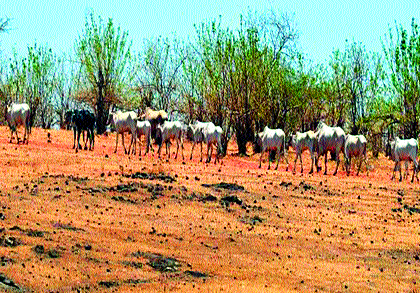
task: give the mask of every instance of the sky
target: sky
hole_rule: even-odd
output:
[[[222,25],[234,29],[238,27],[240,15],[247,15],[248,11],[265,12],[272,10],[278,14],[285,13],[293,15],[299,36],[298,43],[306,58],[316,63],[326,63],[334,49],[345,50],[346,40],[360,42],[370,51],[381,52],[382,42],[390,27],[394,28],[396,22],[409,30],[413,16],[420,23],[420,5],[418,0],[372,0],[368,1],[346,0],[309,1],[299,0],[268,0],[264,1],[232,0],[219,1],[213,0],[200,1],[186,0],[145,0],[137,1],[121,0],[117,1],[75,0],[22,0],[6,1],[0,0],[0,18],[10,18],[9,29],[6,33],[0,34],[0,50],[4,56],[10,57],[15,50],[19,54],[26,55],[27,47],[35,44],[50,47],[56,54],[73,53],[76,40],[82,34],[87,16],[92,11],[104,19],[112,18],[115,24],[127,31],[133,43],[133,51],[140,52],[145,39],[152,39],[159,36],[168,37],[173,34],[182,39],[193,39],[196,35],[194,25],[216,19],[221,15]]]

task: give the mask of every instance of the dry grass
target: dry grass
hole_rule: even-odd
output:
[[[124,155],[121,148],[114,154],[115,135],[97,137],[94,151],[73,152],[72,132],[34,129],[28,145],[8,144],[8,129],[0,127],[0,162],[2,170],[0,182],[0,266],[0,288],[16,290],[2,284],[10,280],[24,292],[137,292],[142,291],[227,292],[338,292],[418,292],[420,279],[420,221],[419,183],[390,181],[393,164],[384,157],[369,161],[370,173],[347,177],[341,166],[337,176],[316,174],[310,177],[308,153],[304,158],[304,174],[287,172],[284,161],[277,171],[258,168],[258,154],[249,157],[227,156],[220,165],[199,163],[198,147],[193,160],[159,160],[152,154],[142,157]],[[223,182],[243,186],[244,190],[235,190],[207,186]],[[236,147],[233,142],[229,147],[229,154],[235,154]],[[191,145],[186,143],[185,156],[189,157]],[[289,159],[291,165],[295,156],[291,152]],[[330,162],[329,173],[333,171],[334,163]],[[48,131],[53,142],[47,143]]]

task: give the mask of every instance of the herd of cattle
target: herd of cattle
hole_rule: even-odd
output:
[[[183,137],[187,138],[193,142],[190,158],[191,160],[195,145],[199,142],[201,149],[201,162],[203,158],[202,142],[207,145],[207,163],[211,161],[213,146],[217,147],[215,158],[215,164],[219,159],[219,155],[223,152],[222,140],[227,138],[223,136],[223,131],[220,126],[216,126],[211,122],[197,122],[186,125],[179,121],[169,121],[165,111],[154,111],[148,108],[142,116],[133,111],[124,112],[111,108],[107,125],[116,131],[116,143],[114,152],[117,152],[119,134],[121,134],[123,147],[126,154],[136,154],[136,141],[145,135],[146,146],[145,155],[152,147],[152,138],[158,146],[158,155],[160,159],[162,145],[166,144],[166,155],[170,158],[170,150],[171,140],[175,140],[177,144],[175,159],[178,155],[179,147],[184,160],[183,145]],[[316,131],[298,132],[292,136],[288,143],[284,131],[280,129],[271,129],[266,126],[257,136],[258,143],[262,149],[259,161],[260,169],[264,152],[276,149],[277,162],[276,169],[278,168],[280,156],[283,155],[288,166],[287,151],[290,144],[296,152],[293,173],[296,173],[296,162],[299,157],[301,165],[301,172],[303,172],[302,155],[303,150],[309,150],[311,157],[311,168],[310,173],[314,173],[314,164],[318,172],[322,169],[318,165],[319,156],[324,156],[324,174],[327,174],[327,155],[329,151],[336,161],[334,176],[337,172],[340,161],[340,152],[344,153],[346,172],[350,174],[351,158],[359,158],[358,175],[361,168],[362,162],[366,162],[366,155],[367,139],[362,135],[356,135],[346,134],[341,127],[331,127],[320,121],[317,127]],[[87,110],[70,110],[65,113],[65,122],[73,128],[74,135],[73,148],[77,151],[82,148],[80,144],[80,137],[83,133],[84,148],[92,150],[94,146],[94,139],[95,115]],[[414,175],[419,182],[417,158],[418,150],[418,139],[400,139],[398,137],[387,145],[387,156],[395,162],[392,179],[395,177],[395,171],[400,170],[400,181],[402,180],[401,163],[404,160],[407,174],[409,160],[413,162],[413,173],[411,181],[414,182]],[[27,143],[30,131],[30,109],[27,103],[19,104],[15,103],[5,107],[5,117],[11,132],[10,142],[12,142],[15,131],[18,144],[20,140],[17,133],[17,127],[23,125],[25,129],[23,143]],[[127,131],[132,134],[128,151],[124,144],[124,135]],[[139,146],[139,155],[141,155],[141,146]],[[268,160],[268,169],[270,169],[270,160]]]

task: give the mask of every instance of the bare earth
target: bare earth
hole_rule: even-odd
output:
[[[340,165],[338,176],[331,175],[336,162],[329,162],[329,174],[308,175],[310,165],[308,152],[304,158],[304,173],[291,174],[295,153],[289,152],[289,172],[283,160],[277,170],[267,170],[267,161],[258,169],[259,154],[246,157],[235,156],[237,150],[234,142],[229,145],[229,155],[219,164],[199,162],[199,147],[195,149],[193,160],[189,160],[191,144],[185,143],[185,158],[158,160],[156,153],[142,157],[124,155],[122,147],[114,154],[115,135],[97,136],[94,151],[81,150],[77,155],[73,149],[73,135],[71,131],[33,129],[28,146],[9,142],[10,132],[4,125],[0,130],[0,228],[0,290],[30,292],[139,292],[144,291],[221,292],[420,292],[420,183],[390,181],[393,165],[388,159],[370,160],[371,170],[356,177],[353,172],[348,178]],[[51,135],[51,142],[47,142],[48,131]]]

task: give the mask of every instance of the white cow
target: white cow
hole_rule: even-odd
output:
[[[316,143],[316,136],[314,132],[312,131],[302,132],[298,132],[294,135],[293,135],[291,140],[291,144],[294,149],[296,153],[296,155],[294,163],[293,173],[297,172],[296,171],[296,163],[298,158],[300,159],[301,167],[301,173],[303,173],[302,154],[303,151],[307,149],[310,153],[311,157],[311,169],[309,173],[312,174],[313,172],[314,163],[315,159]]]
[[[220,126],[216,126],[212,123],[209,123],[203,130],[203,139],[205,143],[207,146],[207,158],[206,162],[209,163],[211,160],[211,158],[213,150],[213,145],[217,145],[217,149],[216,151],[214,164],[215,163],[219,161],[219,153],[222,153],[222,139],[223,131],[221,127]]]
[[[141,156],[141,136],[145,135],[146,143],[146,148],[145,155],[149,152],[149,148],[152,147],[151,144],[151,126],[150,121],[147,120],[143,121],[137,121],[136,126],[136,135],[139,141],[139,156]],[[134,155],[136,152],[136,146],[134,146]]]
[[[393,150],[392,152],[390,151],[394,149],[395,144],[395,140],[393,141],[391,141],[387,147],[386,151],[386,155],[393,161],[395,162],[395,156]],[[409,175],[409,171],[408,160],[404,161],[405,169],[404,179],[406,179]]]
[[[18,104],[20,103],[14,103],[11,105],[6,107],[5,111],[6,113],[5,117],[9,127],[11,131],[11,135],[10,142],[11,144],[13,137],[13,133],[16,132],[16,138],[19,145],[19,139],[18,135],[17,128],[22,125],[24,126],[24,132],[23,143],[28,143],[29,136],[30,130],[30,108],[28,104],[24,103]]]
[[[288,164],[286,153],[285,132],[281,129],[271,129],[265,126],[264,130],[257,135],[261,143],[262,148],[259,163],[259,168],[261,168],[261,163],[264,152],[276,149],[277,163],[276,168],[277,171],[279,165],[280,153],[282,153],[286,160],[287,166]],[[268,169],[270,169],[270,160],[268,157]],[[286,169],[288,171],[288,165]]]
[[[116,144],[114,153],[117,153],[118,139],[120,133],[122,137],[122,144],[124,148],[125,154],[129,154],[133,143],[136,144],[136,140],[137,118],[137,114],[133,111],[123,112],[119,110],[116,112],[111,111],[109,115],[108,124],[112,124],[115,128],[116,134]],[[127,152],[124,142],[124,135],[125,131],[131,133],[131,139],[129,148]],[[133,149],[134,151],[134,146]]]
[[[190,156],[190,161],[192,158],[193,152],[196,144],[199,143],[200,145],[200,152],[201,156],[200,158],[200,162],[202,162],[203,158],[203,148],[202,144],[204,141],[204,137],[203,132],[206,127],[211,126],[209,127],[214,127],[214,124],[211,122],[201,122],[197,121],[193,124],[189,124],[187,129],[188,137],[189,139],[193,141],[193,143]]]
[[[353,157],[358,157],[360,161],[359,164],[357,174],[358,175],[360,171],[362,163],[364,160],[366,163],[366,155],[367,141],[364,135],[352,135],[348,134],[346,137],[344,149],[345,159],[345,163],[347,175],[350,175],[351,159]]]
[[[324,174],[327,174],[327,157],[328,151],[335,154],[337,164],[335,170],[334,175],[336,175],[340,161],[340,152],[344,152],[345,136],[346,136],[344,130],[340,127],[331,127],[327,125],[322,121],[318,124],[316,133],[317,139],[317,152],[316,163],[317,171],[321,171],[321,167],[318,167],[318,161],[320,156],[324,156],[325,165],[325,169]]]
[[[395,166],[393,172],[391,180],[395,178],[395,171],[399,168],[400,176],[400,181],[402,181],[401,166],[401,161],[413,161],[414,169],[411,182],[415,181],[414,180],[415,174],[418,182],[419,181],[418,174],[418,166],[417,162],[418,148],[418,144],[417,140],[413,138],[409,139],[400,139],[397,137],[394,141],[393,148],[391,148],[391,153],[394,158],[395,162]]]
[[[160,139],[160,144],[158,150],[158,156],[160,159],[161,153],[161,148],[164,143],[166,144],[166,153],[170,159],[170,140],[175,139],[177,143],[177,148],[175,158],[176,159],[178,155],[178,151],[180,146],[181,146],[182,159],[184,160],[183,148],[183,137],[184,127],[180,121],[165,121],[162,125],[157,125],[157,129],[156,137]]]

